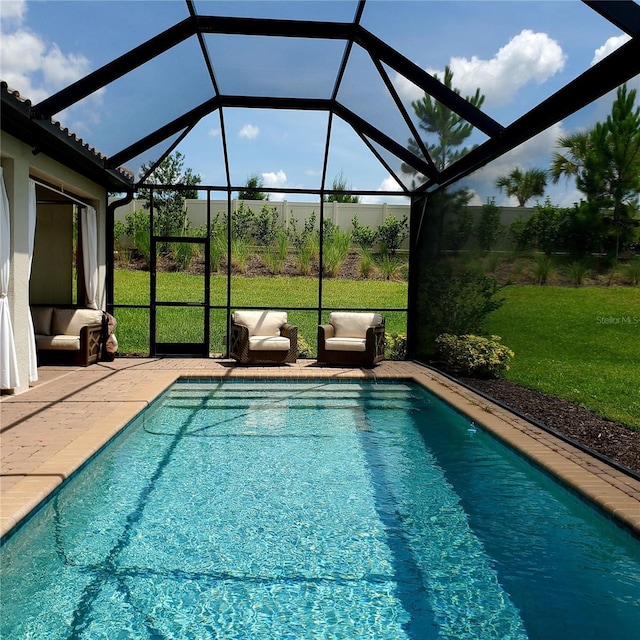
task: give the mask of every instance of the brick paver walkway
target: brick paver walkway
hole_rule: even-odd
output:
[[[179,377],[226,377],[406,379],[414,380],[468,415],[476,424],[481,425],[598,505],[615,519],[640,535],[640,482],[579,450],[430,370],[415,363],[385,362],[371,370],[319,366],[313,361],[300,361],[296,364],[273,367],[239,367],[228,361],[200,359],[137,359],[119,358],[112,363],[100,363],[86,368],[64,367],[44,367],[39,370],[41,380],[24,394],[0,396],[0,534],[6,534],[135,416]]]

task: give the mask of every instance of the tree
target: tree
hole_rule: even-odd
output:
[[[473,131],[473,126],[453,111],[434,99],[426,91],[423,98],[412,102],[412,106],[416,115],[420,119],[419,127],[432,140],[424,139],[424,145],[437,169],[441,170],[467,153],[468,149],[461,146]],[[467,188],[455,190],[448,189],[434,193],[430,198],[430,208],[434,222],[434,249],[436,254],[446,247],[457,251],[464,243],[470,232],[469,217],[464,210],[473,196]],[[444,85],[459,95],[459,90],[453,87],[453,73],[447,65],[444,74]],[[464,98],[479,109],[484,101],[484,97],[477,88],[475,94]],[[419,157],[425,159],[420,145],[413,139],[408,140],[408,149]],[[415,176],[414,183],[422,180],[413,167],[403,163],[402,172]]]
[[[473,126],[456,113],[433,98],[426,91],[422,99],[411,102],[415,113],[420,120],[419,127],[429,136],[435,136],[435,142],[424,141],[426,148],[437,169],[441,170],[454,162],[468,152],[467,147],[459,148],[473,131]],[[444,81],[445,86],[459,94],[459,90],[453,87],[453,73],[449,66],[445,66]],[[480,94],[480,90],[476,89],[475,95],[464,98],[474,106],[480,108],[484,101],[484,96]],[[408,149],[414,154],[424,159],[424,155],[420,147],[414,139],[408,139]],[[403,163],[403,171],[415,176],[416,170]],[[439,80],[436,74],[434,79]]]
[[[248,177],[245,188],[238,192],[238,200],[269,200],[268,195],[260,191],[264,186],[262,177],[257,174],[253,174]]]
[[[617,257],[622,248],[637,236],[640,199],[640,107],[635,107],[636,90],[628,91],[625,84],[618,88],[611,112],[605,122],[596,124],[591,130],[560,138],[557,143],[565,153],[555,153],[551,167],[552,180],[557,183],[562,176],[575,178],[577,187],[586,197],[586,206],[591,213],[598,210],[602,225],[602,244],[605,249]]]
[[[344,192],[351,189],[351,185],[347,185],[347,181],[342,172],[333,179],[332,188],[333,193],[324,198],[324,202],[353,203],[359,203],[359,197],[355,195],[350,195]]]
[[[510,174],[498,177],[496,184],[500,191],[505,190],[508,197],[516,196],[519,206],[524,207],[530,199],[543,196],[547,183],[547,171],[542,169],[532,169],[524,171],[516,167]]]
[[[158,235],[168,236],[180,234],[188,228],[185,204],[185,199],[195,199],[199,196],[196,188],[190,189],[155,188],[153,192],[154,232]],[[162,186],[173,185],[181,185],[191,187],[200,184],[201,178],[189,168],[183,170],[185,156],[179,152],[175,152],[167,157],[155,166],[155,161],[141,167],[139,175],[141,177],[147,174],[150,168],[154,167],[145,182]],[[140,196],[145,202],[144,207],[149,210],[151,202],[151,189],[139,189]]]

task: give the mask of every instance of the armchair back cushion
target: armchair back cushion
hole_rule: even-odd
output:
[[[54,308],[51,326],[51,335],[68,335],[79,336],[82,328],[87,325],[102,324],[103,314],[102,310],[86,309],[76,309]]]
[[[368,327],[379,325],[382,321],[382,317],[379,313],[353,312],[332,312],[329,317],[329,323],[335,328],[335,338],[356,338],[365,339]]]
[[[53,313],[53,306],[33,306],[31,310],[35,333],[41,335],[51,335],[51,324]]]
[[[233,321],[237,324],[245,326],[249,331],[249,337],[260,336],[280,336],[280,328],[287,323],[287,312],[254,310],[244,310],[242,311],[236,311],[233,315]]]

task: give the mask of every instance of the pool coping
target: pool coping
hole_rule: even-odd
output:
[[[382,380],[411,381],[419,384],[564,484],[636,536],[640,538],[640,482],[612,466],[435,371],[415,362],[384,362],[372,369],[321,366],[308,359],[289,365],[258,367],[237,366],[230,361],[171,358],[118,358],[112,363],[100,363],[90,367],[40,368],[42,382],[22,394],[0,396],[1,433],[0,536],[10,534],[54,493],[56,489],[178,379],[271,379]]]

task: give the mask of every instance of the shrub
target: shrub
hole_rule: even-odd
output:
[[[369,227],[361,224],[357,216],[352,217],[352,227],[353,225],[352,238],[353,242],[363,250],[369,250],[375,243],[377,233]]]
[[[406,334],[402,333],[398,334],[393,334],[385,333],[385,358],[388,360],[406,360],[406,351],[407,341]]]
[[[501,219],[501,210],[495,203],[495,199],[489,199],[482,207],[481,215],[476,229],[478,244],[481,250],[488,253],[496,244],[503,233],[504,228],[500,221]]]
[[[380,245],[382,253],[393,257],[396,253],[402,243],[408,235],[408,229],[409,225],[407,216],[404,216],[402,220],[398,220],[394,215],[390,214],[385,217],[383,222],[378,228],[376,232],[376,238]]]
[[[254,226],[255,214],[251,208],[242,201],[241,201],[237,209],[233,212],[231,221],[232,229],[232,238],[247,241],[250,239]]]
[[[524,240],[535,248],[549,255],[553,252],[562,248],[564,241],[562,234],[565,223],[566,211],[563,210],[553,205],[547,196],[544,205],[536,205],[534,212],[525,224],[524,235]]]
[[[297,357],[303,359],[311,357],[311,347],[307,342],[304,337],[298,334],[297,341]]]
[[[447,369],[459,375],[483,378],[493,378],[497,377],[509,369],[509,361],[514,355],[513,351],[501,343],[501,338],[495,335],[490,338],[474,335],[465,335],[457,336],[449,334],[442,334],[436,338],[436,347],[439,355]]]
[[[515,245],[515,251],[524,251],[530,248],[533,244],[532,229],[528,219],[525,223],[521,216],[516,219],[509,225],[509,233]]]
[[[253,220],[254,230],[253,234],[256,241],[259,245],[266,246],[270,245],[275,241],[278,231],[278,212],[275,207],[271,207],[267,204],[264,204],[259,212]]]
[[[463,248],[468,241],[472,233],[474,221],[472,212],[467,206],[458,208],[455,212],[455,216],[453,220],[447,224],[445,231],[446,246],[448,250],[456,252]]]
[[[495,297],[500,287],[494,278],[482,274],[471,269],[455,270],[451,263],[444,262],[427,270],[420,279],[420,302],[418,311],[422,328],[425,332],[425,338],[431,343],[436,336],[442,333],[453,333],[458,335],[482,332],[482,326],[487,315],[502,306],[504,299]]]

